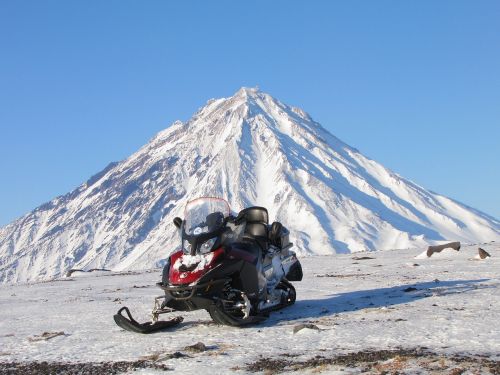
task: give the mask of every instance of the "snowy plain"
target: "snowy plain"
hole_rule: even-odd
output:
[[[390,374],[397,364],[398,373],[498,373],[500,356],[500,244],[490,243],[479,245],[493,256],[484,260],[475,259],[478,245],[464,246],[459,252],[447,250],[428,258],[422,256],[425,249],[411,249],[300,258],[304,269],[304,281],[294,283],[297,290],[297,302],[287,309],[274,313],[263,323],[249,328],[236,328],[214,325],[205,311],[179,312],[185,319],[177,329],[145,335],[127,332],[115,325],[112,316],[121,306],[128,306],[138,321],[148,320],[154,297],[162,293],[155,285],[162,271],[158,269],[133,272],[76,274],[51,281],[0,286],[0,364],[23,363],[46,361],[50,363],[88,363],[143,360],[166,366],[177,374],[209,373],[227,374],[232,373],[381,373],[385,368]],[[333,358],[342,354],[382,350],[423,350],[434,354],[413,359],[400,355],[368,364],[350,363],[341,365],[326,361],[322,365],[297,366],[312,359]],[[161,369],[143,368],[128,373],[162,373]],[[473,358],[472,362],[449,361],[455,356]],[[201,341],[206,346],[199,351],[187,348]],[[45,331],[60,334],[50,339],[40,338]],[[302,322],[316,326],[294,332]],[[485,360],[497,368],[478,363]]]

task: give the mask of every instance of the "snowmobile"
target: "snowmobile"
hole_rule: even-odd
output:
[[[141,323],[134,320],[128,308],[123,306],[114,316],[115,323],[123,329],[139,333],[150,333],[174,326],[182,322],[183,318],[179,316],[168,320],[159,320],[159,315],[180,311],[207,310],[213,320],[219,324],[239,327],[263,321],[268,317],[270,312],[294,304],[296,297],[296,291],[290,281],[300,281],[303,275],[301,265],[295,254],[291,249],[293,245],[289,240],[289,231],[279,222],[268,223],[268,210],[262,207],[253,207],[245,208],[236,215],[232,214],[228,203],[224,199],[206,197],[187,202],[184,220],[178,217],[174,218],[174,225],[181,231],[181,248],[169,256],[163,269],[161,281],[156,284],[165,294],[155,298],[151,322]]]

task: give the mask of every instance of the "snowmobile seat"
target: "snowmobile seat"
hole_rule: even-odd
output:
[[[267,224],[259,223],[248,223],[247,221],[245,228],[243,238],[244,240],[248,240],[255,241],[261,248],[265,252],[269,249],[269,241],[268,228]]]
[[[248,240],[256,242],[265,253],[269,247],[268,218],[268,211],[263,207],[256,207],[250,207],[240,211],[236,220],[238,222],[244,222],[245,226],[243,240]]]
[[[266,208],[257,206],[253,206],[244,209],[239,212],[236,220],[237,222],[244,221],[248,223],[259,223],[268,224],[269,221],[268,216],[268,212]]]
[[[247,222],[245,227],[244,234],[246,234],[253,237],[268,237],[268,227],[266,224],[260,223],[251,223]]]

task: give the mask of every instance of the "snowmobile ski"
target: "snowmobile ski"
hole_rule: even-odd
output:
[[[132,316],[128,308],[123,306],[114,316],[114,320],[116,324],[125,330],[138,333],[147,334],[163,330],[177,325],[183,321],[183,318],[179,316],[171,319],[167,321],[161,321],[141,323],[137,322]],[[125,311],[128,317],[128,318],[122,315],[122,311]]]

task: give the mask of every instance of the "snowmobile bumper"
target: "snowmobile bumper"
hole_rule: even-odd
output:
[[[208,292],[211,289],[215,291],[217,287],[222,286],[227,282],[232,280],[225,278],[224,279],[214,280],[194,285],[171,285],[169,284],[165,285],[161,282],[158,282],[156,285],[169,294],[173,299],[178,300],[188,300],[192,298],[195,294],[197,290],[204,290],[204,292]]]
[[[171,308],[178,311],[192,311],[200,309],[208,310],[215,302],[214,295],[218,294],[220,290],[228,280],[224,278],[218,280],[201,283],[194,285],[173,285],[169,284],[165,285],[161,282],[156,284],[165,292],[166,298],[165,307]]]
[[[161,321],[141,323],[137,322],[132,316],[128,308],[123,306],[114,316],[114,320],[117,325],[124,329],[129,331],[138,333],[147,334],[163,330],[177,325],[183,321],[183,317],[175,317],[167,321]],[[123,316],[121,312],[125,311],[128,317]]]

